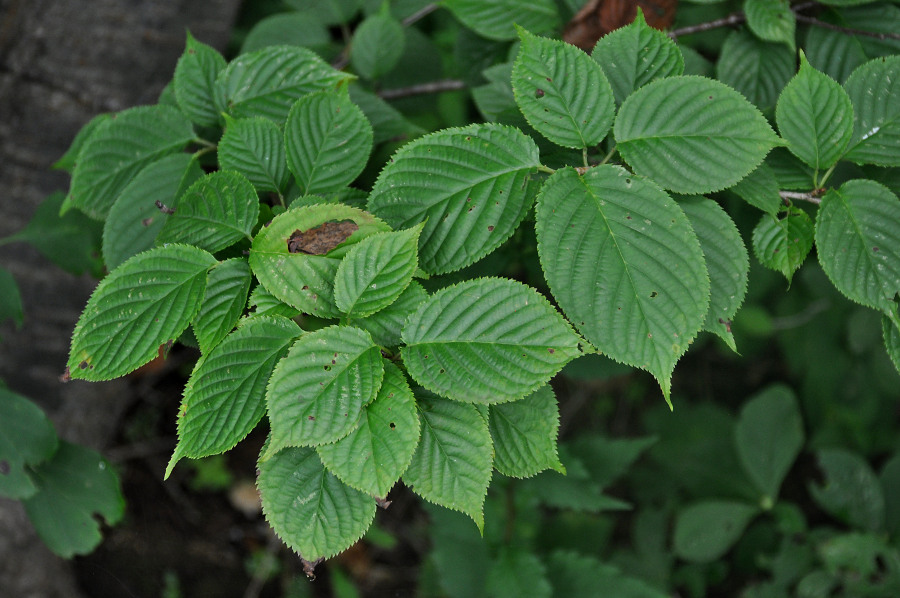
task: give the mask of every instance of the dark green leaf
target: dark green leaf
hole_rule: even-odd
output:
[[[747,27],[758,37],[769,42],[784,42],[793,53],[795,46],[796,17],[790,8],[789,0],[744,0],[744,11],[747,21]]]
[[[290,181],[290,174],[287,167],[282,132],[272,121],[261,117],[234,119],[226,117],[226,129],[218,145],[218,159],[221,170],[234,170],[246,177],[258,191],[285,192]]]
[[[748,32],[739,30],[730,33],[723,44],[716,66],[716,75],[719,80],[740,92],[761,110],[768,111],[774,107],[782,90],[795,73],[795,54],[786,45],[766,42],[757,38]]]
[[[853,132],[846,158],[859,163],[876,164],[880,166],[900,166],[900,55],[873,60],[856,69],[844,85],[853,106],[854,118]]]
[[[354,70],[363,78],[373,80],[393,70],[403,53],[405,41],[403,27],[400,22],[388,15],[376,14],[365,19],[354,32],[351,48],[350,59]]]
[[[52,165],[51,168],[65,171],[71,173],[75,168],[79,154],[84,145],[87,141],[96,131],[99,125],[113,117],[113,114],[102,113],[93,117],[79,130],[70,146],[63,156]]]
[[[30,470],[50,458],[58,449],[58,439],[52,424],[42,410],[29,399],[0,387],[0,496],[16,499],[24,499],[35,494],[38,490]]]
[[[293,12],[291,13],[279,13],[266,17],[254,25],[247,34],[241,47],[241,53],[246,54],[266,47],[278,45],[287,45],[307,47],[320,53],[323,49],[327,48],[331,39],[327,27],[312,14],[308,12]]]
[[[764,215],[754,229],[752,240],[754,253],[759,261],[768,268],[782,273],[790,283],[795,272],[803,263],[812,247],[815,232],[812,222],[806,213],[799,208],[790,207],[785,215],[777,216]]]
[[[767,164],[764,163],[730,189],[749,204],[775,217],[784,205],[779,194],[779,185],[772,170]]]
[[[486,585],[486,589],[492,598],[519,598],[526,595],[532,598],[550,598],[552,594],[552,589],[547,579],[547,569],[536,554],[523,548],[503,547],[489,570]]]
[[[396,300],[395,302],[383,309],[369,316],[358,319],[354,319],[353,324],[369,332],[377,344],[383,347],[394,347],[401,344],[401,331],[404,324],[411,314],[428,298],[428,294],[419,282],[413,281]]]
[[[692,562],[703,563],[714,561],[724,555],[742,535],[746,527],[759,511],[756,507],[745,503],[722,501],[708,501],[694,504],[682,510],[678,515],[675,526],[674,539],[674,550],[679,557]]]
[[[180,109],[195,123],[206,126],[219,124],[220,116],[214,101],[216,77],[226,66],[226,61],[216,49],[197,41],[188,31],[185,51],[179,59],[176,67],[173,81],[174,95]]]
[[[245,258],[233,258],[217,264],[209,273],[204,298],[200,309],[193,321],[193,329],[202,353],[206,354],[226,336],[235,326],[245,306],[251,282],[251,273]]]
[[[480,0],[446,0],[442,3],[467,27],[484,37],[495,40],[512,40],[516,38],[514,24],[524,29],[537,33],[552,31],[558,27],[560,19],[556,3],[552,0],[533,0],[527,3],[523,3],[516,0],[498,0],[487,2]]]
[[[882,531],[884,526],[885,505],[883,492],[880,482],[867,462],[860,456],[843,449],[824,449],[817,453],[819,465],[825,477],[824,484],[810,484],[809,489],[813,498],[818,505],[831,515],[854,528],[876,532]]]
[[[18,286],[12,274],[4,268],[0,267],[0,325],[11,319],[17,328],[21,326],[24,320],[24,314],[21,297]]]

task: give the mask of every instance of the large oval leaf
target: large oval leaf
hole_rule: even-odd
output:
[[[712,500],[694,504],[682,510],[678,515],[675,526],[673,546],[675,553],[680,557],[691,562],[702,563],[711,562],[723,556],[741,536],[746,527],[760,510],[753,505],[732,501]]]
[[[544,185],[536,206],[536,231],[541,264],[551,290],[564,312],[589,341],[611,358],[646,370],[655,375],[668,401],[670,378],[675,364],[703,325],[709,299],[709,280],[698,240],[682,210],[666,193],[647,180],[630,174],[621,167],[599,166],[580,177],[573,169],[558,170]]]
[[[531,139],[512,127],[489,124],[442,130],[418,139],[401,148],[380,174],[369,198],[368,209],[396,228],[408,228],[425,220],[426,224],[419,240],[420,267],[431,273],[447,273],[469,265],[489,254],[510,237],[524,217],[531,203],[527,180],[540,164],[537,146]]]
[[[350,56],[352,66],[359,75],[367,79],[377,79],[394,69],[403,53],[405,44],[404,29],[400,22],[388,14],[376,14],[367,18],[358,26],[354,32]]]
[[[282,132],[278,127],[269,120],[261,117],[234,119],[226,116],[226,129],[218,145],[217,154],[221,170],[233,170],[246,177],[258,191],[285,192],[290,181],[290,175],[287,167]]]
[[[679,76],[654,81],[637,90],[622,104],[614,126],[617,147],[625,160],[639,174],[648,176],[664,188],[683,193],[705,193],[729,187],[754,170],[778,140],[764,116],[740,94],[720,82],[696,76]]]
[[[796,66],[795,55],[787,45],[762,41],[745,30],[730,32],[723,45],[716,66],[716,75],[719,80],[737,90],[761,110],[768,111],[774,107],[782,90],[794,74]]]
[[[75,328],[67,368],[71,377],[89,380],[107,380],[125,375],[156,357],[160,346],[177,338],[184,331],[199,309],[206,285],[207,271],[217,262],[212,255],[194,247],[174,244],[144,252],[128,260],[102,280],[91,296]]]
[[[188,31],[185,50],[177,63],[173,80],[174,94],[179,107],[192,121],[198,124],[208,126],[217,125],[220,117],[214,102],[215,90],[215,82],[218,75],[226,66],[226,61],[218,51],[211,47],[198,41]]]
[[[553,469],[565,474],[565,467],[561,464],[557,452],[557,434],[559,426],[559,412],[556,398],[550,385],[544,385],[522,400],[489,406],[489,428],[495,452],[494,468],[504,475],[521,478],[530,477],[546,469]]]
[[[402,356],[411,376],[429,390],[458,401],[487,404],[504,402],[522,398],[546,382],[566,364],[580,354],[579,337],[546,299],[533,289],[515,281],[496,278],[483,278],[464,282],[437,292],[426,300],[405,324],[402,337],[406,345],[402,350]]]
[[[744,0],[744,11],[747,21],[748,28],[759,38],[771,42],[784,42],[793,53],[795,46],[796,15],[791,10],[789,0]]]
[[[870,61],[854,71],[845,84],[845,88],[853,106],[854,116],[853,132],[846,158],[858,163],[876,164],[880,166],[900,166],[900,56],[891,56]]]
[[[793,274],[803,263],[812,247],[814,235],[813,224],[806,212],[796,207],[790,207],[786,213],[778,216],[764,215],[754,229],[752,239],[754,252],[758,260],[766,267],[781,272],[791,282]]]

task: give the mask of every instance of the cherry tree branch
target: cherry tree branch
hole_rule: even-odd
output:
[[[821,204],[822,201],[820,197],[813,192],[809,192],[805,193],[801,192],[784,191],[780,191],[779,196],[783,199],[797,201],[805,201],[816,204]]]
[[[412,96],[464,89],[466,85],[464,81],[453,79],[448,79],[413,85],[404,88],[388,89],[378,91],[377,95],[383,99],[397,99]]]

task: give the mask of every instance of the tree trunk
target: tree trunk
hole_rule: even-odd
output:
[[[162,87],[171,78],[177,58],[183,50],[186,27],[200,40],[222,49],[226,43],[240,0],[0,0],[0,238],[24,228],[38,205],[51,192],[67,188],[67,176],[49,171],[50,165],[64,153],[78,129],[95,114],[155,102]],[[17,244],[0,247],[0,264],[14,274],[22,294],[26,321],[20,331],[5,323],[0,330],[0,376],[10,389],[34,399],[49,413],[61,438],[103,450],[115,433],[120,415],[129,402],[124,382],[60,384],[73,327],[96,281],[88,277],[73,277],[62,272],[29,246]],[[69,564],[51,554],[35,535],[19,503],[0,498],[0,595],[24,598],[79,597]]]

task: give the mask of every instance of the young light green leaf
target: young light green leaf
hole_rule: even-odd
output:
[[[500,41],[516,39],[515,25],[527,30],[537,33],[553,31],[559,27],[560,19],[556,3],[551,0],[535,0],[525,3],[514,0],[498,0],[490,2],[484,2],[480,0],[446,0],[442,3],[467,27],[484,37]]]
[[[898,322],[895,299],[900,289],[900,201],[890,190],[879,183],[869,180],[852,180],[827,193],[822,201],[817,218],[815,235],[819,262],[836,288],[849,298],[864,305],[881,310]]]
[[[774,217],[778,214],[783,205],[779,192],[778,182],[772,170],[767,164],[764,163],[730,189],[749,204]]]
[[[412,281],[399,297],[389,306],[369,316],[358,319],[354,319],[353,324],[369,332],[377,344],[382,347],[394,347],[401,344],[401,331],[405,322],[414,311],[428,298],[428,294],[418,282]]]
[[[615,122],[614,132],[621,155],[637,173],[651,178],[664,188],[683,193],[705,193],[729,187],[755,169],[778,140],[764,116],[740,94],[720,82],[695,76],[679,76],[653,81],[635,92],[622,104]]]
[[[177,63],[173,80],[174,94],[179,107],[194,123],[204,126],[212,126],[219,123],[220,116],[214,101],[216,78],[226,66],[226,61],[216,49],[197,41],[188,31],[185,50]]]
[[[226,117],[226,129],[218,145],[218,159],[221,170],[233,170],[245,176],[258,191],[285,192],[290,182],[290,174],[287,167],[282,132],[272,121],[261,117],[234,119]]]
[[[795,207],[790,207],[786,214],[778,216],[764,215],[754,229],[752,239],[754,253],[761,264],[768,268],[782,273],[790,283],[795,272],[803,263],[812,247],[815,233],[812,221],[804,211]]]
[[[700,563],[712,562],[724,555],[741,536],[749,523],[757,515],[758,510],[755,506],[743,503],[717,500],[697,503],[682,510],[677,516],[674,535],[674,550],[678,556],[691,562]]]
[[[39,488],[38,492],[22,502],[27,514],[39,536],[52,551],[63,558],[90,553],[101,541],[100,524],[102,519],[108,525],[113,525],[119,521],[124,513],[125,503],[116,474],[110,465],[96,451],[77,445],[62,441],[51,459],[34,470],[34,477]]]
[[[559,459],[557,452],[557,434],[559,426],[559,415],[557,402],[552,388],[545,384],[523,399],[513,402],[489,406],[489,428],[495,452],[494,467],[503,475],[520,478],[532,476],[546,469],[552,469],[565,474],[565,469]]]
[[[587,148],[599,144],[609,132],[615,113],[615,100],[612,89],[600,65],[576,47],[561,41],[538,37],[520,28],[519,34],[522,41],[512,72],[512,83],[515,100],[525,118],[537,131],[556,144],[573,148]]]
[[[209,272],[207,282],[205,295],[199,311],[193,322],[193,329],[202,353],[206,354],[226,336],[235,326],[246,303],[252,276],[245,258],[232,258],[219,263]]]
[[[615,360],[647,370],[655,375],[668,401],[670,378],[676,362],[702,327],[708,307],[710,284],[699,242],[685,214],[668,195],[648,180],[631,174],[618,166],[598,166],[581,177],[572,169],[558,170],[544,185],[536,206],[536,232],[541,264],[550,288],[563,311],[588,340],[602,352]]]
[[[877,477],[866,460],[856,454],[843,449],[824,449],[817,452],[818,463],[825,477],[824,484],[810,483],[809,488],[810,494],[816,503],[828,513],[852,527],[875,532],[882,531],[885,523],[885,506],[883,490]]]
[[[688,218],[692,227],[698,238],[704,257],[710,281],[710,301],[703,329],[715,334],[724,340],[733,351],[737,350],[731,330],[731,321],[742,303],[747,291],[747,283],[749,268],[749,258],[737,227],[725,211],[714,201],[700,197],[693,197],[680,202],[680,206]]]
[[[812,67],[801,51],[801,62],[799,71],[783,90],[776,106],[775,116],[781,136],[788,142],[788,149],[812,168],[819,170],[830,168],[846,152],[853,130],[853,109],[849,96],[837,82]]]
[[[524,596],[531,598],[551,598],[553,589],[547,579],[547,569],[537,554],[521,547],[514,548],[510,546],[502,547],[496,561],[492,565],[488,573],[486,588],[491,598],[518,598]]]
[[[339,309],[352,317],[363,317],[377,312],[393,303],[408,286],[418,266],[417,253],[418,241],[424,222],[414,227],[403,231],[379,233],[368,237],[350,249],[338,267],[335,280],[335,301]]]
[[[36,404],[24,397],[0,387],[0,496],[15,499],[24,499],[35,494],[38,489],[29,470],[52,457],[57,450],[59,443],[53,425],[44,413]]]
[[[319,204],[292,209],[278,216],[254,238],[250,252],[249,262],[252,270],[262,285],[277,298],[305,313],[328,318],[341,316],[341,312],[335,304],[333,293],[334,281],[340,261],[353,244],[372,234],[391,230],[382,221],[361,210],[338,204],[323,205]],[[326,223],[342,222],[353,221],[359,228],[341,244],[322,255],[316,255],[300,252],[292,253],[289,249],[290,238],[294,235],[317,229]]]
[[[325,466],[347,485],[373,496],[384,498],[409,465],[418,444],[420,435],[420,426],[414,397],[402,372],[390,362],[384,362],[384,380],[375,400],[363,410],[358,427],[347,436],[334,443],[318,446],[317,451]]]
[[[284,123],[291,105],[301,96],[316,91],[331,88],[339,82],[353,78],[351,75],[335,70],[312,51],[302,47],[281,45],[268,47],[236,57],[219,75],[216,81],[216,105],[218,110],[226,112],[234,118],[258,116],[266,117],[280,125]]]
[[[616,29],[599,39],[590,56],[600,64],[610,83],[615,96],[616,104],[621,104],[632,92],[653,80],[680,75],[684,72],[684,59],[681,51],[674,41],[660,31],[647,25],[642,9],[638,7],[636,19],[629,25]]]
[[[773,502],[777,499],[782,482],[790,469],[803,446],[804,440],[803,420],[794,394],[787,386],[778,385],[769,387],[753,397],[742,407],[735,431],[735,442],[737,451],[745,470],[763,496]]]
[[[493,251],[511,236],[531,206],[528,179],[540,164],[538,149],[533,140],[515,128],[494,124],[477,124],[462,128],[445,129],[420,138],[403,146],[381,172],[369,198],[368,210],[385,220],[395,228],[408,228],[425,220],[426,224],[419,240],[420,267],[432,274],[452,272],[475,262]]]
[[[77,163],[78,157],[85,144],[102,123],[112,118],[114,115],[107,113],[101,113],[90,119],[78,132],[64,155],[51,166],[52,169],[61,170],[72,173]]]
[[[257,316],[247,321],[217,344],[195,368],[187,384],[178,417],[178,431],[179,441],[165,473],[167,478],[176,464],[182,457],[199,458],[222,453],[232,448],[253,429],[265,413],[265,396],[266,386],[277,361],[285,355],[292,342],[302,334],[301,329],[290,319],[274,316]]]
[[[782,90],[795,73],[796,63],[795,53],[785,45],[767,42],[759,39],[745,30],[738,30],[730,33],[723,44],[716,66],[716,75],[719,80],[737,90],[761,110],[768,112],[774,107]]]
[[[174,244],[144,252],[128,260],[102,280],[91,296],[75,328],[67,369],[72,378],[91,380],[107,380],[125,375],[156,357],[160,346],[177,338],[184,331],[199,309],[206,285],[207,271],[217,262],[212,255],[196,247]]]
[[[346,436],[358,426],[362,409],[374,400],[381,385],[384,371],[381,353],[367,332],[353,327],[331,326],[305,335],[295,342],[288,353],[274,368],[266,393],[266,399],[271,430],[271,436],[264,458],[270,457],[285,446],[313,446],[333,442]]]
[[[324,91],[310,94],[298,100],[291,108],[285,126],[284,140],[288,166],[304,194],[318,194],[335,191],[349,184],[362,172],[372,148],[374,131],[362,111],[351,102],[347,89],[343,87],[342,91]]]
[[[142,106],[122,111],[99,124],[80,152],[74,169],[67,203],[96,219],[104,219],[121,191],[142,168],[163,156],[181,150],[194,138],[194,133],[190,122],[185,115],[173,108],[165,106]]]
[[[365,19],[357,28],[354,33],[351,47],[350,60],[355,71],[365,79],[374,80],[393,70],[403,53],[405,41],[403,26],[388,14],[375,14]]]
[[[492,444],[487,424],[474,405],[464,404],[431,395],[417,395],[421,433],[419,444],[410,464],[403,476],[403,482],[422,498],[442,506],[465,513],[474,520],[480,531],[483,531],[483,504],[492,473]]]
[[[860,164],[868,163],[883,166],[900,166],[900,56],[891,56],[873,60],[856,69],[847,80],[844,86],[853,106],[854,118],[853,132],[846,158]]]
[[[743,6],[748,28],[760,39],[772,42],[781,42],[787,45],[793,54],[795,46],[796,15],[791,11],[788,0],[744,0]]]
[[[205,176],[192,184],[179,200],[175,213],[168,217],[156,240],[157,246],[169,243],[188,243],[215,252],[230,246],[244,238],[249,239],[251,231],[257,222],[259,211],[259,199],[251,183],[242,175],[236,172],[221,170]]]
[[[102,253],[107,268],[113,269],[134,255],[153,247],[156,239],[167,219],[156,204],[157,201],[170,208],[176,208],[178,199],[187,188],[203,175],[200,165],[192,155],[185,153],[170,154],[147,165],[129,182],[112,205],[103,227]]]
[[[886,350],[897,371],[900,372],[900,328],[896,325],[886,315],[882,317],[882,326],[883,338]]]
[[[401,352],[410,376],[429,390],[458,401],[487,404],[517,400],[529,394],[545,383],[566,364],[581,353],[580,338],[546,299],[533,289],[515,281],[497,278],[485,278],[467,281],[441,290],[429,297],[407,321],[401,337],[406,345]]]
[[[374,519],[376,505],[372,497],[347,486],[325,469],[313,448],[288,448],[259,463],[258,485],[265,517],[276,533],[288,546],[309,562],[330,557],[347,549],[362,537]]]

